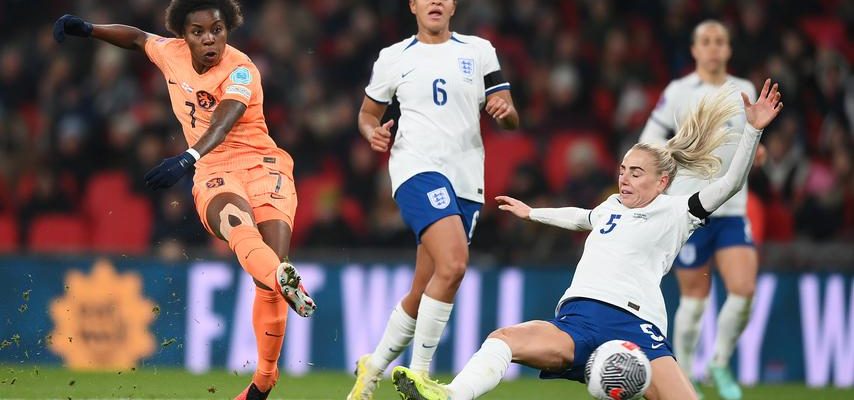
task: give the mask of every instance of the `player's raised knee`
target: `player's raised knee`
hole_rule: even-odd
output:
[[[254,226],[254,223],[250,214],[232,203],[227,203],[219,213],[219,232],[227,242],[231,236],[231,231],[238,226]]]

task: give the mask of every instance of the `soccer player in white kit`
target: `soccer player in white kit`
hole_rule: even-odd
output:
[[[393,380],[403,400],[475,399],[496,387],[512,361],[539,369],[543,378],[564,378],[583,382],[585,365],[591,353],[601,344],[614,339],[631,340],[643,350],[652,363],[652,382],[644,397],[648,399],[697,399],[694,388],[675,360],[666,337],[667,315],[659,281],[668,271],[679,250],[691,234],[709,215],[740,190],[750,169],[762,130],[777,116],[782,107],[777,85],[767,80],[756,103],[752,105],[746,95],[741,94],[747,121],[729,170],[719,179],[691,195],[669,195],[664,193],[679,168],[708,176],[716,172],[721,162],[711,154],[731,133],[725,122],[742,111],[739,104],[732,101],[731,91],[726,89],[701,101],[676,136],[664,145],[637,144],[627,152],[620,166],[618,192],[592,210],[571,207],[551,209],[532,209],[514,198],[499,196],[500,208],[519,217],[572,230],[591,230],[570,286],[557,304],[555,318],[549,321],[531,321],[495,330],[449,385],[441,385],[403,367],[394,368]]]
[[[735,346],[749,319],[758,267],[758,259],[746,215],[747,191],[746,183],[738,193],[716,210],[709,220],[708,224],[694,233],[683,247],[675,261],[681,296],[674,323],[674,351],[680,365],[689,377],[701,327],[701,320],[710,290],[710,266],[713,256],[727,289],[728,296],[719,314],[714,354],[709,371],[721,397],[726,400],[741,400],[741,390],[729,370],[728,365]],[[665,90],[641,134],[640,143],[661,144],[703,96],[726,84],[732,84],[751,99],[755,99],[755,89],[751,82],[727,74],[726,66],[731,54],[728,31],[719,21],[708,20],[699,24],[693,32],[691,52],[696,62],[695,72],[671,82]],[[708,184],[707,180],[687,171],[680,171],[667,193],[673,195],[689,195]],[[728,169],[738,142],[735,138],[714,152],[722,161],[721,174]],[[727,122],[735,131],[740,133],[745,123],[744,114],[739,114]]]
[[[504,129],[516,129],[519,118],[512,101],[509,84],[502,76],[495,50],[486,39],[451,32],[449,25],[456,8],[456,0],[410,0],[409,5],[418,25],[417,34],[382,50],[375,64],[358,119],[360,131],[375,151],[384,152],[389,148],[393,119],[381,125],[381,119],[394,95],[399,100],[401,113],[389,163],[393,194],[403,218],[415,234],[417,245],[415,274],[410,291],[392,311],[382,338],[373,353],[362,356],[357,362],[356,381],[347,399],[371,399],[384,370],[413,341],[413,351],[410,369],[426,376],[439,340],[450,317],[455,295],[466,270],[468,259],[468,247],[484,198],[484,151],[480,130],[480,112],[482,108]]]

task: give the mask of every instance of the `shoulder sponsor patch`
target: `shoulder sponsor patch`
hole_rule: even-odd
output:
[[[244,67],[239,67],[231,73],[230,78],[234,83],[244,85],[248,84],[252,82],[252,76],[248,68]]]
[[[251,89],[241,85],[230,85],[225,89],[225,94],[235,94],[243,97],[247,99],[251,99],[252,93]]]

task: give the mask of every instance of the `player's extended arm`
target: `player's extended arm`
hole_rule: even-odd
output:
[[[510,212],[518,217],[575,231],[588,230],[592,230],[592,225],[590,221],[590,214],[591,210],[573,207],[555,208],[532,208],[523,202],[508,196],[498,196],[494,199],[499,203],[499,209]]]
[[[358,116],[358,127],[361,135],[370,143],[371,147],[374,151],[383,152],[387,151],[391,138],[391,134],[390,130],[394,124],[394,120],[388,120],[385,124],[381,124],[381,119],[385,113],[387,105],[373,100],[365,95]]]
[[[164,160],[145,175],[144,179],[148,187],[155,190],[170,187],[191,170],[196,161],[222,143],[235,124],[243,115],[247,107],[239,101],[227,99],[222,101],[216,108],[212,114],[210,127],[192,147],[180,155],[168,158]]]
[[[235,100],[225,99],[216,108],[212,114],[210,127],[191,148],[198,152],[202,156],[208,153],[222,143],[235,124],[243,115],[247,108],[245,104]]]
[[[517,129],[519,125],[519,116],[517,111],[514,106],[510,90],[501,90],[491,94],[487,98],[487,103],[484,110],[497,121],[500,128],[507,130]]]
[[[741,189],[752,165],[763,129],[778,115],[783,106],[780,100],[781,96],[776,83],[769,89],[771,79],[767,79],[757,102],[751,105],[746,95],[742,93],[747,123],[732,162],[725,175],[718,180],[691,196],[689,200],[689,209],[692,214],[700,218],[705,218]]]
[[[65,40],[66,35],[85,37],[92,37],[126,49],[143,51],[145,42],[149,34],[135,27],[115,24],[105,25],[92,24],[77,16],[66,14],[61,17],[55,22],[53,32],[55,40],[60,43]]]

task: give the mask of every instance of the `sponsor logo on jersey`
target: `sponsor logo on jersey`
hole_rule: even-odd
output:
[[[427,196],[432,206],[437,209],[444,209],[448,207],[450,203],[450,197],[446,187],[441,187],[441,188],[428,192]]]
[[[216,106],[217,102],[213,95],[205,91],[199,91],[196,93],[197,101],[200,107],[206,110],[210,110]]]

